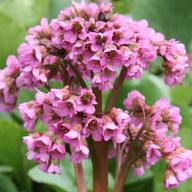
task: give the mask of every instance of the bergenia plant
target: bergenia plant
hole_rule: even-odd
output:
[[[188,69],[188,58],[184,45],[174,39],[166,40],[164,35],[149,27],[146,20],[136,21],[126,16],[112,13],[112,4],[102,1],[88,4],[83,0],[79,3],[73,2],[71,6],[61,11],[57,18],[50,21],[44,17],[41,21],[40,25],[30,28],[25,42],[18,47],[18,57],[12,55],[8,57],[6,68],[0,71],[0,110],[10,112],[15,109],[19,90],[24,88],[30,91],[35,91],[36,95],[34,100],[18,105],[24,123],[24,127],[29,131],[29,135],[22,138],[28,149],[27,158],[36,162],[41,170],[48,173],[61,174],[60,163],[68,154],[75,168],[78,192],[87,192],[81,161],[91,158],[93,173],[93,192],[108,192],[108,164],[111,159],[116,158],[116,174],[113,192],[122,192],[129,171],[138,176],[143,175],[145,171],[162,159],[166,162],[165,178],[164,183],[165,188],[175,188],[192,176],[192,151],[181,146],[180,139],[177,135],[181,122],[180,109],[170,104],[166,98],[160,98],[151,107],[146,103],[143,95],[136,90],[129,92],[123,103],[125,108],[117,108],[116,104],[121,86],[123,82],[141,78],[144,71],[149,69],[150,63],[159,57],[163,58],[163,64],[165,83],[171,86],[181,83]],[[35,130],[37,120],[43,122],[47,127],[46,131],[40,132]],[[105,91],[111,91],[107,106],[105,109],[102,98]]]

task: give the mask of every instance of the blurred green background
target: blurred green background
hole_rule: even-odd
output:
[[[0,192],[75,192],[75,181],[73,169],[68,160],[63,163],[63,174],[59,176],[51,175],[47,175],[38,171],[33,162],[27,161],[25,156],[26,152],[24,145],[22,143],[22,136],[27,133],[21,127],[21,123],[18,117],[18,111],[11,114],[0,114]],[[114,12],[122,13],[137,19],[147,19],[152,27],[165,34],[167,38],[175,38],[185,44],[189,54],[192,50],[192,0],[113,0]],[[0,0],[0,67],[3,68],[5,66],[6,58],[9,54],[15,54],[18,46],[24,40],[28,27],[32,26],[38,23],[41,17],[45,16],[50,19],[56,17],[59,11],[70,4],[70,0]],[[192,76],[190,72],[182,85],[172,88],[165,86],[161,77],[162,72],[159,66],[161,60],[153,63],[150,72],[146,73],[141,80],[136,80],[129,82],[125,82],[121,91],[118,105],[120,106],[123,99],[129,90],[136,89],[140,90],[147,98],[149,105],[162,96],[170,99],[172,103],[180,107],[183,118],[183,122],[181,127],[180,134],[182,138],[182,142],[185,147],[192,148]],[[151,171],[147,171],[145,175],[137,178],[130,175],[127,182],[125,191],[132,192],[163,192],[163,170],[165,166],[163,162],[153,167]],[[192,180],[183,184],[176,190],[169,190],[180,192],[192,192]],[[84,164],[86,173],[88,188],[91,189],[91,166],[89,161]],[[18,103],[30,100],[34,94],[23,90],[21,93]],[[113,184],[113,177],[111,172],[110,177],[110,189]],[[41,129],[43,125],[38,122],[37,129]],[[113,170],[115,164],[111,163],[111,169]]]

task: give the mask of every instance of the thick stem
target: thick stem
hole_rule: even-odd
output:
[[[107,111],[111,109],[111,108],[115,106],[119,93],[121,87],[126,76],[127,72],[127,68],[125,67],[123,67],[121,71],[119,76],[114,85],[114,87],[111,93],[108,103],[107,107]]]
[[[82,164],[73,164],[76,177],[77,188],[77,192],[87,192],[87,189],[85,180],[84,173],[83,169]]]
[[[107,142],[103,141],[99,142],[96,142],[92,140],[90,141],[89,142],[89,146],[90,146],[92,162],[93,172],[93,192],[107,192],[108,190],[108,146]],[[101,113],[102,115],[102,93],[101,91],[97,89],[93,89],[94,92],[96,97],[97,102],[96,109],[96,113],[98,117]]]

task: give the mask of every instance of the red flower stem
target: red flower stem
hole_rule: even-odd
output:
[[[116,180],[118,176],[121,169],[122,156],[121,151],[120,144],[117,144],[116,149],[116,172],[115,174]]]
[[[108,111],[114,107],[116,103],[119,93],[121,87],[126,76],[127,72],[127,68],[123,66],[123,68],[122,68],[119,76],[114,85],[114,87],[109,98],[108,104],[107,107],[107,111]]]
[[[81,163],[77,164],[78,163],[73,163],[74,170],[76,178],[77,192],[87,192],[87,188],[85,179],[83,167]],[[70,149],[71,154],[73,150],[71,146]]]
[[[96,142],[92,140],[90,140],[89,143],[89,147],[90,147],[92,163],[93,173],[93,192],[107,192],[108,190],[108,147],[107,142],[103,141],[99,142]],[[95,115],[100,116],[101,113],[102,115],[102,92],[99,90],[95,88],[93,91],[96,97],[97,102]]]
[[[121,169],[119,175],[118,174],[116,181],[115,179],[115,184],[113,190],[113,192],[122,192],[125,185],[126,180],[128,175],[128,173],[133,163],[135,162],[143,156],[143,154],[141,154],[137,156],[132,158],[132,153],[130,148],[130,152],[128,153],[125,161],[121,167]]]
[[[87,192],[87,189],[85,180],[83,168],[82,164],[76,164],[74,163],[73,165],[76,177],[77,188],[77,192]]]

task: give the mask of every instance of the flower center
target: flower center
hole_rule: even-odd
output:
[[[88,127],[89,129],[90,130],[94,130],[98,127],[98,123],[96,119],[94,119],[90,122],[89,123]]]
[[[91,103],[92,99],[92,95],[89,93],[85,93],[84,95],[80,97],[81,102],[85,105],[87,105]]]
[[[79,22],[75,22],[75,24],[74,22],[72,28],[73,32],[78,33],[80,33],[82,29],[82,27],[80,23]]]

